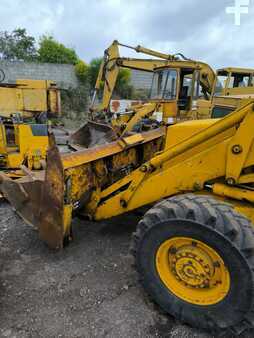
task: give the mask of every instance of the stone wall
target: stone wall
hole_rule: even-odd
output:
[[[0,69],[5,73],[5,78],[3,82],[10,83],[15,83],[16,79],[32,79],[51,80],[55,81],[60,88],[67,89],[71,87],[74,88],[78,87],[79,82],[75,74],[75,70],[73,65],[62,64],[40,63],[30,63],[18,61],[10,61],[0,60]]]
[[[136,89],[149,89],[151,88],[152,78],[153,74],[152,73],[138,70],[132,70],[131,79],[131,83],[134,87]]]
[[[10,61],[0,60],[0,72],[1,70],[5,73],[5,78],[3,82],[10,83],[15,83],[16,79],[34,79],[51,80],[55,81],[60,88],[64,89],[73,88],[78,88],[79,82],[75,74],[75,70],[73,65],[62,64],[42,63],[30,62],[32,63],[17,61]],[[144,71],[132,70],[131,83],[135,89],[149,89],[151,85],[152,74]],[[1,71],[0,73],[0,79],[1,77]]]

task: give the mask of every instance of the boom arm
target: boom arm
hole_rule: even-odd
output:
[[[159,57],[165,59],[165,60],[145,59],[140,59],[120,57],[119,50],[119,46],[122,46],[115,40],[110,47],[104,51],[104,56],[103,61],[100,66],[100,68],[96,82],[95,86],[95,90],[92,102],[91,109],[94,110],[94,106],[96,94],[100,88],[101,82],[104,82],[103,93],[103,98],[102,103],[99,108],[100,111],[107,111],[109,107],[110,102],[119,72],[120,68],[136,69],[138,70],[151,72],[157,67],[163,66],[167,64],[166,60],[174,59],[172,56],[146,49],[140,46],[133,48],[128,46],[128,48],[134,49],[138,52],[141,52],[145,54]]]
[[[212,91],[215,79],[215,74],[211,67],[204,63],[188,59],[181,54],[166,54],[159,52],[140,46],[134,47],[122,44],[115,40],[104,53],[103,63],[102,61],[96,83],[90,111],[95,111],[94,105],[97,92],[100,88],[101,82],[104,82],[102,103],[98,110],[101,111],[108,111],[109,106],[120,68],[137,69],[137,70],[153,72],[155,68],[166,66],[188,66],[188,64],[194,65],[200,69],[200,74],[201,76],[200,81],[205,90],[210,94]],[[133,50],[140,53],[159,58],[160,59],[141,59],[121,57],[119,51],[119,45]]]

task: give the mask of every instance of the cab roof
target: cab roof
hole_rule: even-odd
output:
[[[231,73],[229,72],[246,74],[254,73],[254,69],[250,68],[246,68],[234,67],[225,67],[227,68],[222,68],[217,70],[217,73],[222,72],[226,72]]]

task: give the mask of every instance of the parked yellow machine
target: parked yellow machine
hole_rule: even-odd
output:
[[[52,116],[59,115],[61,110],[60,101],[60,91],[56,86],[55,82],[47,80],[18,79],[15,84],[0,83],[0,116],[7,118],[16,113],[19,113],[22,118],[35,118],[39,119],[42,112]]]
[[[140,221],[133,238],[132,247],[138,273],[143,286],[153,299],[166,311],[185,323],[208,330],[238,333],[253,326],[254,286],[254,234],[253,230],[254,216],[254,139],[253,135],[254,111],[254,101],[250,101],[236,111],[221,119],[212,119],[181,122],[172,126],[162,126],[156,129],[140,133],[127,133],[113,142],[70,154],[60,154],[52,139],[47,158],[46,172],[38,174],[27,171],[27,175],[20,179],[12,180],[1,173],[1,190],[24,220],[39,229],[40,236],[52,248],[62,248],[72,237],[72,218],[79,214],[94,220],[106,219],[129,212],[145,205],[150,205],[150,209]]]
[[[0,170],[6,170],[19,169],[22,164],[26,165],[29,169],[34,170],[42,169],[43,165],[42,161],[46,159],[46,154],[48,146],[48,128],[47,124],[38,124],[20,123],[13,118],[10,120],[0,123]]]
[[[167,125],[176,123],[182,120],[191,119],[197,117],[197,102],[201,97],[209,102],[211,94],[213,90],[216,77],[214,72],[210,66],[205,63],[188,59],[180,54],[166,54],[145,48],[141,46],[133,47],[122,44],[115,40],[104,52],[104,58],[98,75],[92,100],[90,121],[73,135],[72,142],[75,143],[75,148],[86,147],[114,139],[116,135],[119,136],[131,131],[135,127],[140,129],[140,124],[142,125],[145,118],[149,116],[148,122],[145,128],[149,128],[157,125],[156,120]],[[153,74],[150,97],[145,103],[134,106],[131,109],[116,117],[111,115],[110,108],[110,102],[119,72],[120,68],[124,68],[135,69],[152,72]],[[120,45],[138,52],[161,59],[137,59],[120,57],[119,50]],[[104,83],[103,90],[102,101],[100,105],[96,105],[96,97],[102,82]]]
[[[245,95],[243,96],[250,95],[254,95],[254,69],[241,68],[233,67],[227,67],[229,68],[224,68],[217,70],[217,83],[214,92],[214,96],[226,96]]]
[[[217,118],[225,116],[245,103],[247,98],[251,97],[253,76],[253,70],[241,68],[226,68],[218,70],[216,75],[211,67],[205,63],[188,59],[181,54],[164,54],[141,46],[133,47],[115,41],[104,51],[104,58],[97,79],[91,107],[90,121],[72,136],[71,141],[75,149],[80,149],[100,143],[108,142],[134,129],[139,130],[156,127],[160,123],[171,125],[181,121],[195,119]],[[136,69],[153,73],[150,95],[147,101],[136,105],[116,116],[110,110],[110,103],[120,68]],[[121,57],[119,50],[121,46],[149,56],[157,57],[157,59],[142,59]],[[103,82],[102,102],[98,105],[96,98]]]
[[[175,86],[180,87],[175,90],[177,91],[186,90],[186,88],[182,89],[182,85],[189,87],[192,85],[191,89],[188,94],[194,96],[196,95],[195,90],[201,94],[200,91],[203,90],[202,95],[209,96],[213,89],[215,84],[215,74],[211,67],[204,62],[188,59],[180,53],[176,54],[167,54],[156,51],[140,46],[134,47],[122,44],[118,41],[114,41],[104,52],[104,58],[100,68],[95,87],[92,103],[92,110],[96,110],[100,112],[108,112],[110,103],[120,68],[124,68],[140,70],[151,72],[160,67],[167,67],[171,69],[175,69],[179,74],[177,79],[175,79]],[[121,46],[149,56],[155,57],[158,59],[142,59],[121,57],[119,50]],[[95,99],[102,82],[104,83],[102,101],[98,108],[95,104]],[[194,82],[202,87],[194,89]],[[179,83],[184,80],[184,84]],[[180,73],[182,69],[183,74]],[[158,80],[156,76],[155,81]],[[189,105],[191,108],[191,101]]]
[[[128,111],[118,117],[118,119],[111,118],[110,109],[110,102],[120,68],[127,68],[155,72],[153,86],[150,97],[148,99],[149,102],[155,102],[154,97],[155,83],[161,86],[165,85],[165,77],[164,82],[158,77],[162,76],[162,68],[166,68],[177,71],[177,75],[174,80],[176,81],[175,96],[171,101],[173,101],[171,107],[167,107],[168,115],[170,119],[170,123],[187,119],[202,119],[212,117],[221,117],[226,115],[238,107],[245,103],[247,98],[253,97],[254,89],[253,69],[231,67],[219,69],[215,74],[210,66],[202,62],[189,59],[180,54],[167,54],[145,48],[141,46],[134,47],[122,44],[115,40],[105,51],[99,74],[96,82],[94,96],[92,102],[92,119],[95,119],[102,114],[107,117],[106,121],[111,120],[113,126],[128,122],[141,106],[133,107]],[[138,59],[121,57],[119,51],[121,46],[131,49],[138,53],[152,56],[161,59]],[[95,103],[95,99],[102,82],[104,83],[102,101],[98,107]],[[150,108],[144,107],[145,111],[150,110]],[[165,69],[165,74],[169,73]],[[159,98],[163,100],[163,95]],[[164,108],[161,106],[160,110]]]
[[[42,168],[42,164],[46,157],[46,153],[48,146],[48,136],[47,117],[57,117],[60,113],[60,93],[54,82],[43,80],[17,80],[15,84],[0,84],[0,169],[5,170],[19,169],[23,163],[30,169],[37,170]]]
[[[233,67],[228,67],[217,70],[216,75],[216,82],[215,82],[210,101],[204,100],[199,100],[197,104],[198,118],[203,118],[209,116],[216,118],[222,117],[226,115],[247,102],[249,98],[254,98],[254,69],[241,68]]]
[[[181,122],[181,110],[184,115],[194,107],[200,92],[210,94],[211,83],[206,71],[202,76],[202,67],[193,61],[170,60],[164,65],[156,68],[152,88],[152,97],[149,103],[134,108],[132,114],[118,134],[109,126],[108,142],[68,154],[60,154],[51,134],[45,170],[31,171],[28,165],[23,165],[23,177],[14,180],[0,171],[0,190],[26,222],[38,228],[40,237],[52,248],[61,249],[73,239],[72,220],[78,214],[97,221],[124,214],[146,205],[150,207],[138,224],[131,246],[140,280],[148,294],[167,312],[186,323],[203,329],[238,333],[254,326],[253,308],[254,302],[254,139],[252,126],[254,122],[254,100],[250,100],[222,119],[196,120]],[[145,117],[153,114],[160,114],[162,123],[145,130],[138,130],[134,127]],[[174,118],[178,123],[173,125],[168,118]],[[114,63],[107,63],[109,72]]]

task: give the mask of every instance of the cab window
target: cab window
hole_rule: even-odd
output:
[[[151,99],[164,99],[171,100],[176,98],[177,75],[177,74],[176,70],[168,69],[163,69],[165,70],[160,70],[155,72],[153,78],[151,92]]]
[[[220,95],[223,89],[225,88],[227,79],[228,77],[228,73],[226,72],[220,72],[222,73],[218,73],[217,77],[217,81],[215,89],[215,95]]]
[[[229,89],[230,88],[247,87],[251,85],[250,80],[251,82],[251,78],[250,74],[245,75],[247,74],[232,73],[230,77],[229,85]]]
[[[168,100],[171,100],[176,99],[176,92],[177,76],[177,72],[174,70],[170,70],[168,73],[167,80],[165,88],[164,95],[163,97]]]

